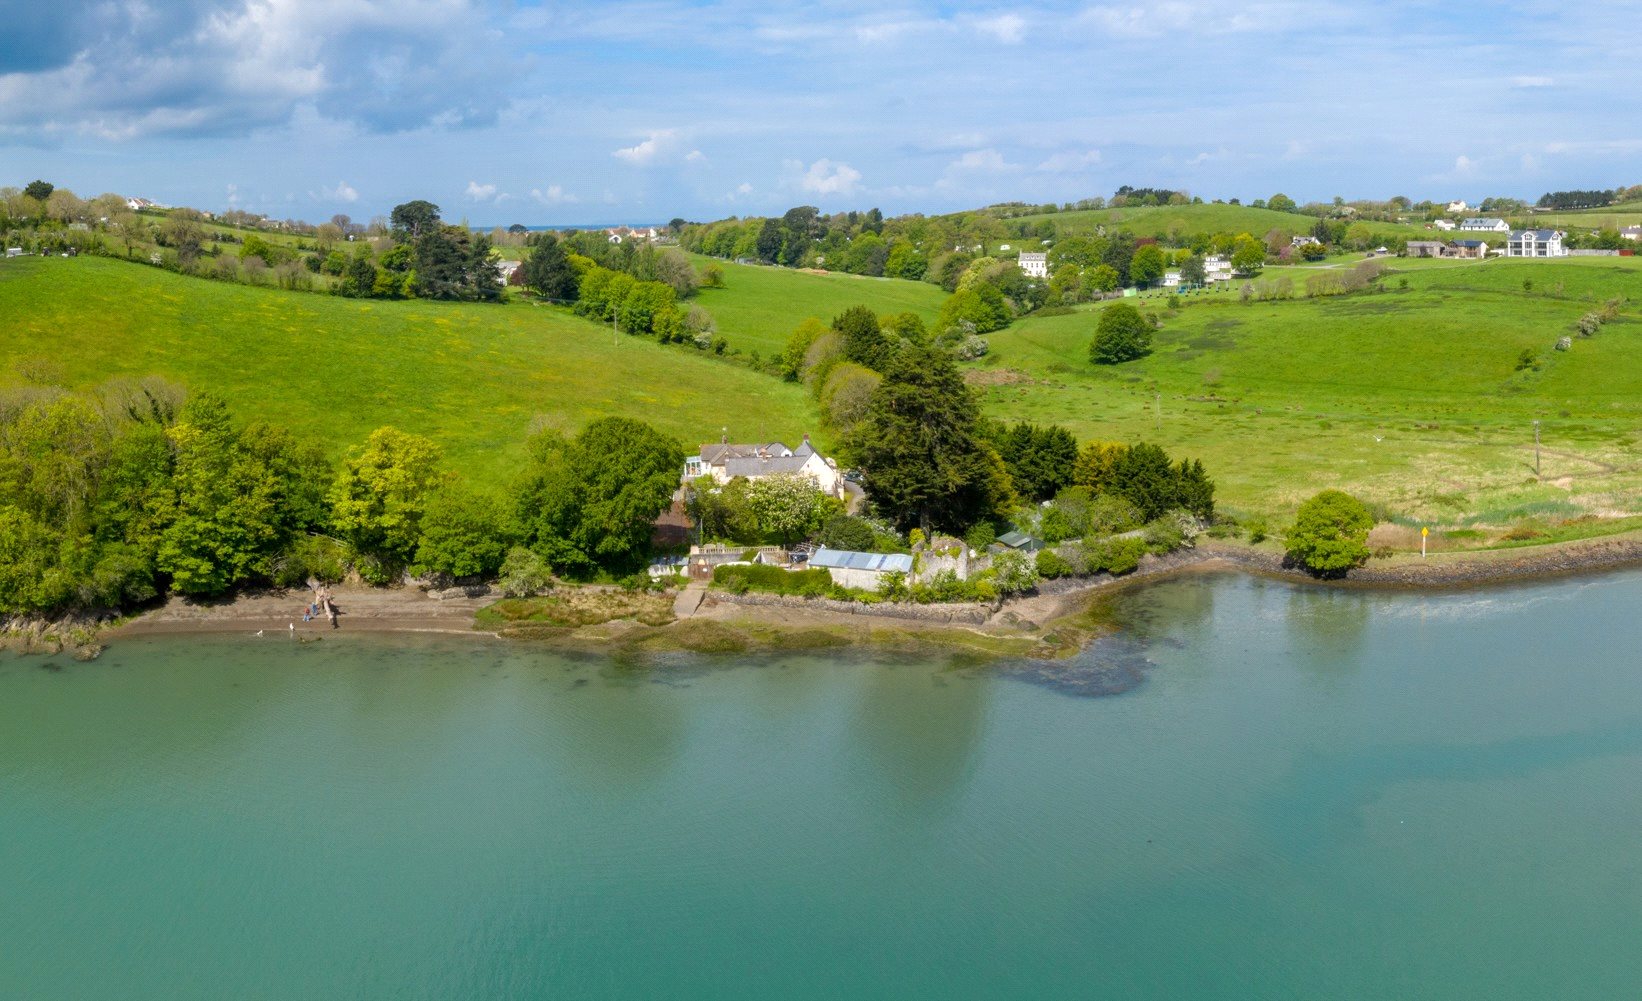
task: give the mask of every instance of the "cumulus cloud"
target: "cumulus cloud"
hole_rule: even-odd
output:
[[[707,157],[700,149],[694,149],[684,156],[685,162],[694,164],[707,162]]]
[[[633,146],[619,149],[612,152],[612,156],[631,164],[639,166],[647,165],[670,152],[676,144],[677,131],[672,129],[652,131],[648,137]]]
[[[999,173],[1019,169],[1017,165],[1009,163],[999,151],[993,148],[986,148],[967,152],[951,163],[949,169],[964,171]]]
[[[736,193],[743,195],[751,193],[753,189],[752,185],[746,181],[737,186]]]
[[[820,195],[849,195],[855,192],[862,177],[861,173],[846,163],[833,161],[823,157],[808,166],[799,179],[798,186],[803,191]]]
[[[1457,175],[1469,175],[1475,173],[1477,164],[1474,160],[1465,155],[1456,156],[1453,167],[1453,173]]]
[[[486,27],[474,0],[383,0],[373,3],[320,0],[169,0],[165,3],[68,1],[39,33],[24,29],[0,44],[0,120],[0,130],[38,134],[82,134],[123,141],[150,135],[241,135],[288,122],[299,105],[310,105],[326,118],[355,123],[372,132],[404,131],[437,121],[460,127],[493,122],[506,85],[498,67],[510,63],[507,51]],[[11,49],[34,51],[31,60],[13,60]]]
[[[538,202],[545,205],[554,205],[574,203],[580,200],[575,196],[566,192],[561,185],[552,184],[543,189],[533,188],[530,193],[531,197]]]
[[[344,181],[340,181],[333,187],[322,187],[320,193],[321,200],[333,202],[352,203],[357,201],[359,197],[357,190]]]
[[[497,193],[497,186],[493,184],[481,184],[471,179],[466,186],[465,197],[472,201],[485,201],[494,199]]]

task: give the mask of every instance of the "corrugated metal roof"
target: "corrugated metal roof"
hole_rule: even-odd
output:
[[[897,571],[908,574],[912,571],[912,557],[907,554],[885,554],[835,550],[823,547],[816,550],[807,563],[812,567],[866,570],[877,572],[888,572]]]

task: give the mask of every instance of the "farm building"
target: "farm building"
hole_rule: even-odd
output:
[[[1041,278],[1048,278],[1047,253],[1022,252],[1019,256],[1019,266],[1022,272],[1030,277]]]
[[[1642,241],[1642,226],[1629,226],[1619,230],[1620,236],[1625,239],[1633,241]]]
[[[913,558],[907,554],[869,553],[830,549],[822,546],[808,559],[808,567],[827,569],[835,585],[878,590],[884,574],[895,572],[910,575],[913,568]]]
[[[1502,233],[1509,232],[1509,225],[1502,219],[1490,217],[1475,217],[1466,219],[1460,223],[1458,230],[1472,232],[1497,232]]]
[[[1477,240],[1467,239],[1452,241],[1445,250],[1446,255],[1461,258],[1485,258],[1489,250],[1488,242]]]
[[[1410,241],[1407,245],[1407,256],[1412,258],[1427,257],[1433,258],[1443,256],[1444,244],[1439,241]]]

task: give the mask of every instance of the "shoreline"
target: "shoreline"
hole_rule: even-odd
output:
[[[542,639],[573,647],[607,644],[633,629],[645,645],[667,647],[672,636],[687,650],[702,629],[716,630],[756,645],[829,630],[838,643],[865,644],[944,640],[954,646],[1009,644],[1042,649],[1049,633],[1065,633],[1072,620],[1087,611],[1092,598],[1192,572],[1239,572],[1292,584],[1360,590],[1459,591],[1642,568],[1642,531],[1628,535],[1518,549],[1444,553],[1423,559],[1404,555],[1374,561],[1342,578],[1323,580],[1284,565],[1281,551],[1204,538],[1195,546],[1163,556],[1148,556],[1132,574],[1046,581],[1037,593],[1004,602],[982,621],[943,621],[919,605],[917,614],[864,616],[798,602],[742,604],[708,592],[698,611],[659,627],[618,619],[583,627],[534,633]],[[78,620],[14,621],[0,637],[0,649],[96,656],[105,643],[133,637],[283,632],[310,639],[332,633],[477,635],[509,638],[510,631],[479,627],[476,613],[499,598],[493,595],[437,597],[416,587],[376,588],[359,586],[336,589],[339,621],[335,630],[323,618],[303,623],[301,614],[309,591],[264,589],[210,602],[171,596],[161,605],[112,624]],[[779,621],[772,622],[768,612],[780,607]]]

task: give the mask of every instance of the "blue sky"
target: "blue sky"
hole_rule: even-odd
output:
[[[936,212],[1010,199],[1070,201],[1130,184],[1183,188],[1206,197],[1469,197],[1642,183],[1642,63],[1633,42],[1642,0],[1595,3],[1444,3],[1407,0],[988,4],[804,3],[493,3],[486,0],[59,0],[4,0],[0,36],[0,186],[44,177],[86,196],[111,191],[208,209],[235,207],[316,221],[342,211],[362,220],[418,196],[476,224],[650,221],[778,212],[792,205]]]

